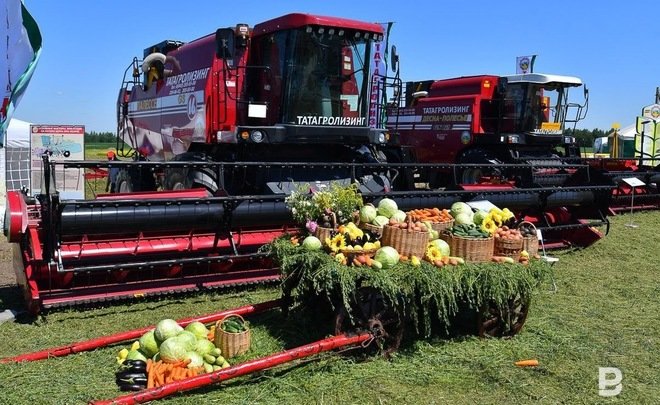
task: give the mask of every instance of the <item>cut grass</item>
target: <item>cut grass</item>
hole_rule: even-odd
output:
[[[626,228],[629,216],[614,217],[611,233],[596,245],[580,251],[554,253],[560,260],[553,268],[558,290],[553,293],[551,285],[545,284],[535,293],[527,322],[521,333],[512,339],[481,339],[474,337],[449,339],[433,338],[407,342],[393,359],[324,355],[294,367],[282,367],[224,384],[177,395],[162,402],[176,404],[219,403],[307,404],[529,403],[656,403],[660,397],[659,342],[660,285],[657,270],[660,254],[656,246],[660,212],[634,213],[637,229]],[[163,317],[182,318],[275,298],[279,292],[274,287],[253,290],[206,294],[87,310],[72,310],[51,313],[36,321],[0,324],[0,354],[8,356],[154,324]],[[107,399],[121,394],[114,384],[115,354],[129,343],[70,356],[25,364],[0,365],[0,403],[33,404],[81,404],[93,399]],[[325,337],[330,331],[328,321],[298,312],[285,321],[278,310],[249,318],[254,331],[252,351],[230,363],[260,356]],[[617,398],[598,397],[598,367],[618,367],[623,373],[623,391]],[[534,368],[519,368],[512,365],[516,360],[537,358],[541,366]],[[5,293],[0,302],[4,307],[16,305],[17,296]]]

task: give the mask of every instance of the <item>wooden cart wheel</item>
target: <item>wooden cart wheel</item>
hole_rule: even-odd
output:
[[[336,312],[335,319],[335,334],[347,333],[359,329],[370,331],[375,335],[379,350],[388,357],[397,350],[401,342],[403,335],[403,323],[398,314],[390,307],[386,303],[381,293],[371,287],[361,287],[356,294],[356,302],[352,304],[352,308],[353,318],[350,317],[347,310],[342,304]]]
[[[478,321],[478,333],[480,337],[511,337],[517,334],[523,326],[527,318],[530,302],[530,298],[524,298],[519,295],[514,298],[510,299],[501,310],[492,301],[479,312]]]

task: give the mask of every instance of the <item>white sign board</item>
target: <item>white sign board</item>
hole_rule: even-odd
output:
[[[80,125],[30,125],[31,155],[31,177],[32,195],[40,194],[43,180],[43,162],[42,157],[45,153],[49,154],[51,161],[84,160],[84,126]],[[84,170],[79,168],[69,168],[65,170],[62,166],[55,166],[55,186],[62,199],[84,199]]]
[[[623,178],[622,181],[632,187],[637,187],[647,185],[636,177],[632,177],[630,178]]]
[[[473,200],[475,201],[470,201],[466,203],[473,209],[484,211],[488,213],[491,209],[496,208],[498,207],[490,202],[491,201],[485,200]]]

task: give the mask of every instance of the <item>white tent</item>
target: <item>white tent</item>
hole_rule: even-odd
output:
[[[0,149],[0,226],[5,218],[4,217],[6,194],[6,190],[17,190],[24,186],[30,188],[30,123],[12,118],[7,128],[4,147]]]
[[[608,137],[614,134],[612,130],[606,137],[595,138],[593,148],[593,153],[609,153],[608,142]],[[635,123],[625,127],[618,130],[618,135],[620,140],[634,142],[635,137],[636,133],[636,127]]]

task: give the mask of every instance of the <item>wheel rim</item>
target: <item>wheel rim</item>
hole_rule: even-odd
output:
[[[478,319],[478,333],[480,337],[511,337],[520,332],[526,320],[529,311],[530,299],[521,298],[519,295],[507,301],[503,308],[499,308],[495,303],[491,302],[480,311]]]
[[[120,193],[127,193],[132,191],[132,190],[128,182],[126,181],[121,181],[119,184],[118,189]]]
[[[392,308],[388,307],[380,292],[373,288],[369,287],[361,287],[356,294],[356,302],[354,302],[352,307],[353,319],[351,320],[348,312],[344,306],[342,305],[335,315],[335,334],[349,333],[357,329],[367,330],[375,335],[379,350],[388,357],[399,348],[403,335],[403,323],[399,316]]]
[[[480,181],[483,176],[483,171],[479,168],[470,168],[464,170],[462,174],[462,184],[476,184]]]

